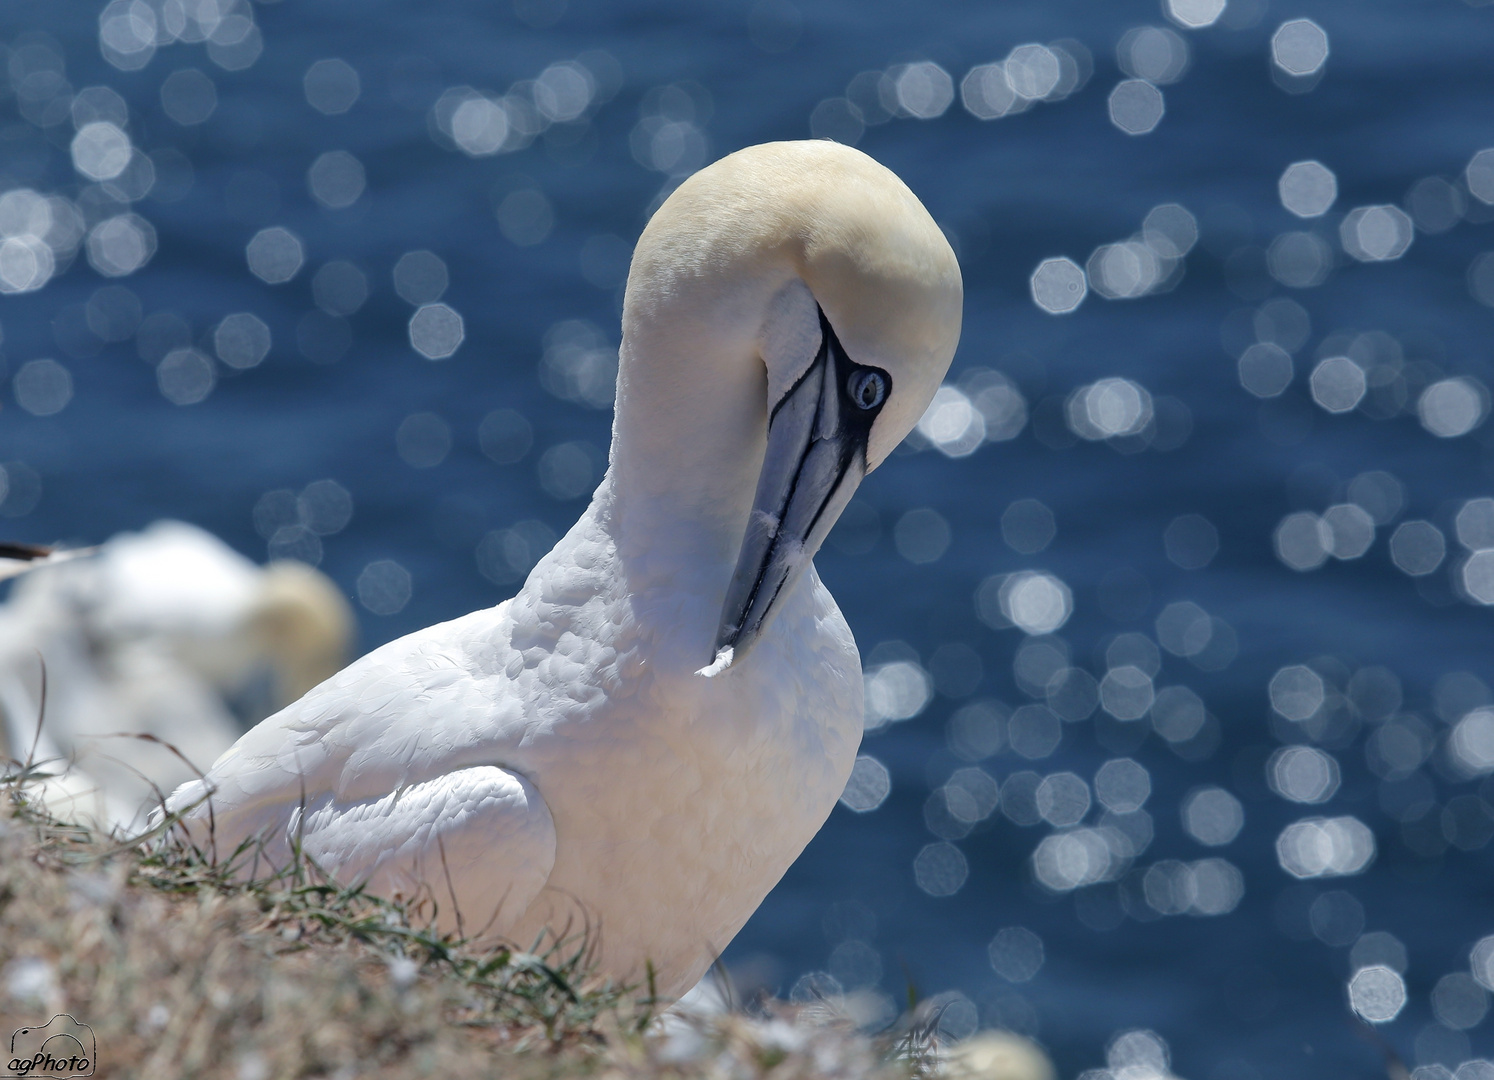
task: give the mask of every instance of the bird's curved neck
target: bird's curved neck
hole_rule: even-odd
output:
[[[718,303],[688,305],[690,311],[712,310],[709,322],[680,313],[681,305],[648,319],[625,317],[609,474],[611,488],[610,529],[623,545],[706,562],[719,569],[723,587],[740,549],[766,447],[766,373],[757,351],[762,305]]]

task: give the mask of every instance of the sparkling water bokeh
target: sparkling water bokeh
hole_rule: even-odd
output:
[[[771,0],[721,5],[534,0],[488,5],[216,0],[0,6],[0,530],[8,540],[91,543],[166,516],[201,524],[256,559],[297,558],[321,567],[359,604],[364,647],[505,598],[576,517],[606,466],[622,282],[646,217],[686,175],[727,151],[771,139],[826,137],[857,145],[902,175],[946,230],[966,273],[966,332],[948,380],[903,448],[863,485],[816,562],[856,632],[866,668],[867,737],[841,807],[724,956],[740,982],[804,1000],[847,994],[869,1027],[891,1019],[913,990],[937,1001],[947,1037],[1003,1026],[1043,1042],[1066,1078],[1232,1080],[1387,1075],[1387,1049],[1426,1080],[1493,1076],[1494,883],[1494,623],[1494,354],[1494,6],[1445,0],[1409,7],[1245,0],[918,6]]]

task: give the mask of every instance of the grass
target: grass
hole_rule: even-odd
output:
[[[179,845],[119,841],[53,818],[27,801],[21,776],[0,787],[0,1040],[16,1028],[68,1012],[95,1032],[99,1076],[200,1077],[264,1080],[293,1077],[416,1076],[679,1078],[915,1077],[931,1075],[937,1066],[936,1021],[916,1011],[881,1037],[865,1036],[828,1001],[798,1008],[767,1000],[711,1017],[661,1019],[662,1006],[644,986],[621,985],[598,976],[586,932],[561,932],[528,947],[480,947],[437,932],[414,911],[328,880],[303,860],[276,877],[244,884],[201,852]]]

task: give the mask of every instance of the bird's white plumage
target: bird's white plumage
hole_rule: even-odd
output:
[[[410,635],[377,649],[246,735],[199,781],[172,797],[192,838],[220,852],[257,837],[257,858],[283,866],[296,843],[342,880],[366,878],[387,893],[423,888],[443,927],[528,941],[547,928],[590,926],[606,971],[631,979],[652,963],[662,994],[685,991],[721,951],[831,812],[854,762],[862,727],[860,663],[849,628],[811,566],[784,595],[750,655],[703,677],[763,460],[771,387],[790,385],[821,345],[820,307],[848,345],[891,372],[896,389],[866,451],[873,466],[911,428],[946,369],[958,335],[959,271],[939,230],[899,180],[858,152],[827,143],[792,143],[743,150],[695,176],[664,204],[639,242],[628,286],[611,466],[585,513],[508,602]]]
[[[265,859],[283,866],[294,838],[318,864],[341,875],[370,867],[363,851],[405,851],[424,858],[427,893],[448,929],[485,927],[525,942],[549,925],[598,923],[604,951],[617,970],[637,972],[645,960],[690,984],[735,933],[787,865],[778,851],[799,852],[818,829],[844,786],[860,739],[860,671],[849,629],[818,579],[797,590],[779,621],[788,633],[757,648],[753,667],[705,681],[689,665],[714,628],[715,605],[673,573],[651,573],[647,551],[625,559],[607,528],[613,496],[606,483],[584,517],[537,567],[515,599],[382,646],[245,736],[210,771],[218,853],[255,832],[266,839]],[[531,784],[538,800],[494,803],[472,814],[492,840],[456,893],[477,898],[478,908],[452,903],[438,849],[411,843],[415,828],[426,829],[425,801],[443,778],[474,769],[502,770]],[[492,902],[527,890],[540,867],[552,889],[520,917],[493,921]],[[178,794],[182,805],[201,797],[197,784]],[[307,810],[298,821],[302,784]]]
[[[432,779],[358,801],[345,800],[327,792],[295,810],[287,827],[290,835],[305,835],[305,853],[335,880],[363,882],[378,893],[451,910],[467,919],[458,928],[479,937],[491,926],[510,926],[535,900],[554,868],[555,830],[549,811],[532,784],[523,775],[493,766],[475,766],[449,771]],[[483,866],[500,850],[507,864],[502,893],[490,893],[491,879]]]

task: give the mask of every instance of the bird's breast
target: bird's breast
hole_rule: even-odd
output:
[[[551,903],[538,905],[531,922],[571,922],[555,905],[580,904],[588,923],[600,923],[609,967],[629,968],[651,960],[656,970],[695,979],[737,931],[823,823],[845,786],[861,736],[860,665],[850,633],[824,586],[812,574],[799,584],[767,636],[744,663],[710,679],[666,654],[669,630],[629,626],[627,618],[607,621],[620,632],[572,649],[565,660],[574,670],[537,672],[549,687],[562,673],[596,689],[596,695],[573,695],[540,736],[528,741],[516,766],[526,771],[545,799],[555,822],[558,856],[550,879]]]

